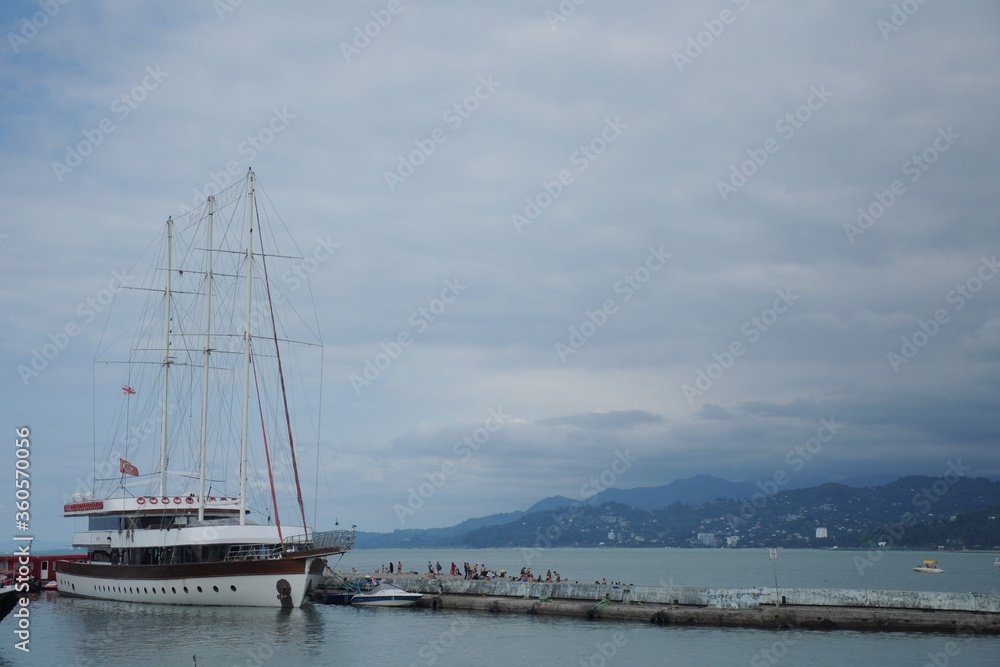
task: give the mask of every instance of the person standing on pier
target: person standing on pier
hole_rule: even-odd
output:
[[[436,562],[435,566],[437,575],[440,576],[442,571],[442,567],[440,561],[436,561]]]

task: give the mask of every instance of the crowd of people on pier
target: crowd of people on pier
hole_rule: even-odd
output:
[[[472,563],[464,562],[461,566],[452,561],[446,573],[440,561],[428,561],[425,576],[435,578],[444,576],[459,577],[469,580],[504,580],[539,583],[543,582],[554,583],[569,582],[559,572],[550,569],[546,571],[544,575],[540,573],[533,573],[530,567],[522,567],[518,574],[512,574],[504,569],[491,568],[484,563]],[[404,574],[402,562],[398,561],[394,563],[390,561],[387,565],[383,564],[376,573],[382,574]],[[408,572],[407,574],[417,574],[417,572]]]
[[[518,574],[510,574],[507,570],[492,568],[483,563],[472,563],[464,562],[461,566],[452,561],[446,573],[440,561],[427,561],[427,570],[422,576],[430,578],[448,577],[461,577],[467,580],[502,580],[514,582],[543,583],[570,583],[568,579],[562,576],[558,571],[549,569],[544,574],[538,573],[533,573],[531,567],[522,567]],[[394,563],[390,561],[387,565],[383,564],[373,575],[396,574],[420,575],[417,571],[404,572],[402,562],[398,560]],[[592,582],[596,585],[622,586],[625,582],[617,581],[610,582],[605,578]],[[352,567],[352,574],[357,574],[357,570]],[[579,580],[571,583],[580,584]]]

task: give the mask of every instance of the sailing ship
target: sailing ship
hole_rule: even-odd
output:
[[[133,332],[117,417],[104,474],[95,474],[94,490],[75,494],[64,507],[64,516],[86,522],[86,530],[74,532],[73,545],[87,548],[87,561],[56,563],[56,577],[59,593],[90,598],[157,604],[300,607],[320,585],[328,557],[341,556],[354,545],[354,530],[313,531],[308,528],[292,431],[295,396],[286,386],[285,349],[291,342],[289,329],[277,324],[278,281],[268,274],[268,260],[281,256],[256,193],[254,171],[248,170],[246,178],[224,190],[187,215],[183,229],[171,218],[167,220],[163,257],[148,270],[147,304],[163,310],[161,324],[115,330],[117,340]],[[301,525],[281,523],[278,495],[279,488],[294,489]],[[275,441],[286,443],[291,465],[281,465]],[[175,464],[177,450],[189,453],[191,471]],[[148,461],[152,472],[143,476],[134,461]],[[235,469],[239,491],[227,486]],[[269,392],[262,380],[275,380],[276,389]],[[191,374],[187,381],[175,378],[182,370]],[[175,246],[179,246],[181,262],[174,264]],[[222,305],[224,295],[237,304]],[[117,457],[117,470],[106,471]],[[110,366],[120,379],[120,365]]]

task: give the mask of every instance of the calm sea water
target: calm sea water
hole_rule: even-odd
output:
[[[527,616],[414,609],[363,609],[335,606],[311,606],[296,610],[176,607],[115,603],[69,598],[49,592],[31,603],[31,654],[15,650],[12,618],[0,623],[0,665],[140,665],[259,666],[500,665],[761,665],[983,665],[1000,665],[1000,638],[935,634],[793,631],[656,626]],[[406,570],[424,570],[428,561],[484,562],[490,566],[517,572],[529,559],[534,572],[554,568],[573,580],[588,581],[603,578],[650,585],[774,586],[774,573],[766,552],[739,550],[588,550],[554,549],[539,553],[505,550],[377,550],[352,552],[339,565],[368,572],[385,562],[402,560]],[[854,552],[782,551],[775,564],[780,586],[992,592],[1000,589],[1000,568],[993,566],[994,555],[888,553],[859,573]],[[947,572],[942,575],[918,575],[909,569],[923,557],[936,557]]]

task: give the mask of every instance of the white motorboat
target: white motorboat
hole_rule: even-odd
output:
[[[423,594],[406,591],[392,584],[380,583],[367,592],[362,592],[359,584],[358,591],[351,599],[351,604],[359,606],[402,607],[414,606]]]
[[[924,560],[921,565],[913,568],[914,572],[925,573],[942,573],[945,571],[938,566],[938,562],[934,560]]]

